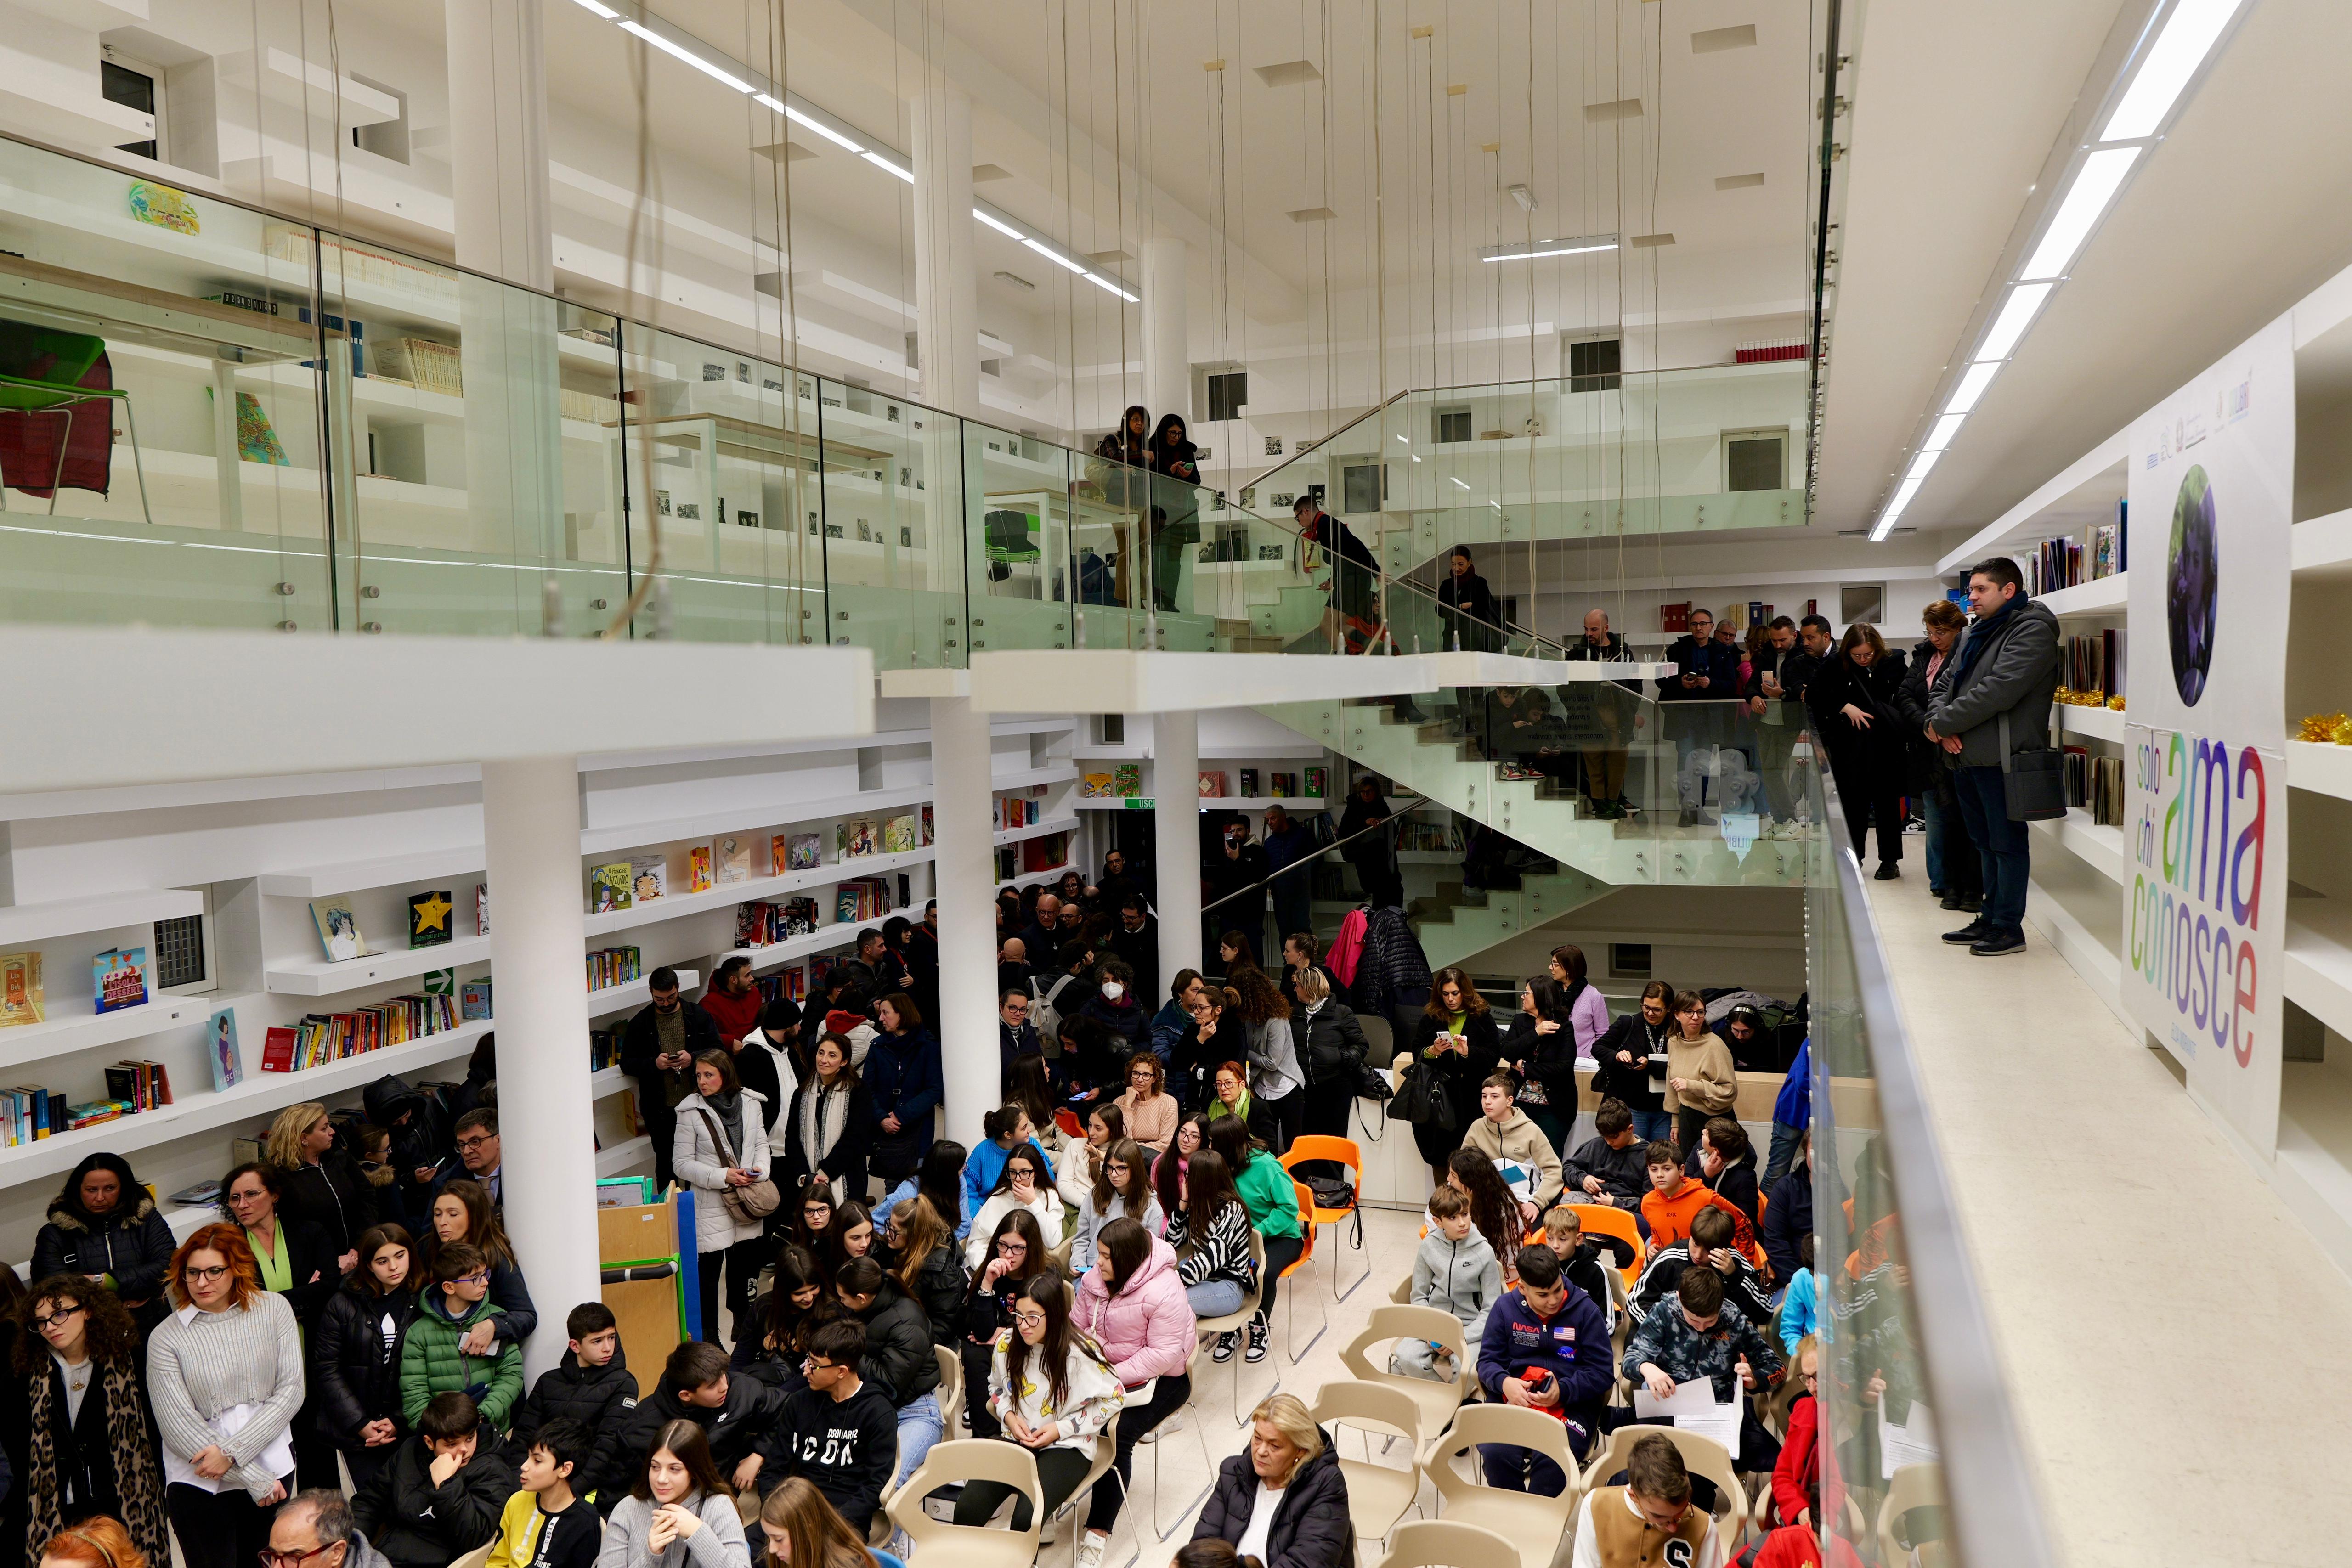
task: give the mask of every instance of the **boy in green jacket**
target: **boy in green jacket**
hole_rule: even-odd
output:
[[[517,1344],[493,1340],[490,1353],[478,1356],[463,1349],[468,1332],[501,1310],[487,1301],[489,1264],[478,1249],[463,1242],[443,1248],[403,1343],[400,1385],[404,1416],[413,1427],[431,1397],[443,1392],[466,1392],[475,1400],[482,1423],[503,1432],[523,1391],[521,1352]]]

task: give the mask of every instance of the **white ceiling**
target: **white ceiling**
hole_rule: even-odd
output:
[[[2352,94],[2343,89],[2352,50],[2352,7],[2337,0],[2256,0],[2167,139],[2148,157],[1902,518],[1907,528],[1978,529],[2290,306],[2352,255]],[[1874,517],[2044,162],[2119,8],[2112,0],[1980,0],[1961,7],[1918,0],[1871,0],[1853,95],[1850,174],[1824,424],[1820,522],[1850,528]],[[2126,0],[2137,17],[2148,0]]]

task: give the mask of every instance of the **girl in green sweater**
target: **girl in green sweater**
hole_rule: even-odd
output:
[[[1246,1361],[1262,1362],[1267,1354],[1270,1318],[1281,1274],[1297,1263],[1306,1249],[1299,1206],[1291,1176],[1276,1157],[1255,1143],[1241,1117],[1217,1116],[1207,1124],[1211,1146],[1225,1160],[1252,1223],[1265,1242],[1266,1263],[1259,1308],[1250,1326]]]

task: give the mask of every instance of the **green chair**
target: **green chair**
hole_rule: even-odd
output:
[[[61,415],[65,423],[49,483],[49,515],[54,516],[77,421],[92,412],[79,405],[100,400],[119,401],[124,412],[133,450],[134,465],[145,521],[152,525],[131,398],[126,391],[107,386],[94,387],[79,384],[105,360],[105,340],[95,335],[63,331],[15,321],[0,321],[0,422],[12,414],[27,422],[41,415]],[[6,484],[0,484],[0,510],[6,510]],[[110,412],[107,414],[110,476]],[[105,486],[85,486],[107,494]]]

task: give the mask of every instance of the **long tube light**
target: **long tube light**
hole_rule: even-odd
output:
[[[1083,276],[1088,270],[1084,264],[1071,258],[1055,247],[1046,245],[1033,237],[1024,237],[1021,243],[1042,256],[1072,272]]]
[[[751,95],[758,90],[754,86],[691,51],[632,19],[623,18],[619,24],[622,28],[661,49],[697,69],[746,95]]]
[[[861,154],[866,151],[863,145],[790,103],[782,103],[779,110],[788,120],[825,138],[850,152]]]
[[[2084,150],[2055,199],[2043,229],[1904,479],[1872,528],[1871,541],[1883,539],[2018,344],[2081,251],[2148,148],[2180,108],[2183,96],[2242,9],[2246,0],[2174,0],[2153,43],[2138,57],[2132,76],[2094,143]]]
[[[1024,241],[1027,236],[1013,226],[975,207],[973,211],[974,218],[1016,242]]]
[[[910,185],[916,182],[912,171],[877,152],[869,149],[861,153],[864,160],[882,169]]]
[[[1479,254],[1482,261],[1487,263],[1532,259],[1612,251],[1618,249],[1618,237],[1612,235],[1549,240],[1531,244],[1483,247]]]

